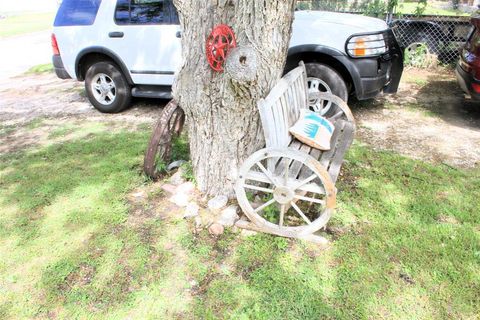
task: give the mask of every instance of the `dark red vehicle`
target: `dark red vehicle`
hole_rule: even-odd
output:
[[[471,17],[471,21],[473,28],[464,47],[462,48],[456,70],[457,81],[464,92],[474,100],[480,101],[480,15]]]

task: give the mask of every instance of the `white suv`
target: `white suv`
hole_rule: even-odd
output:
[[[73,78],[85,82],[86,92],[91,103],[101,112],[118,112],[129,106],[132,97],[171,98],[171,88],[177,68],[181,62],[181,32],[176,11],[171,0],[63,0],[56,15],[52,37],[53,62],[57,76],[63,79]],[[360,99],[368,99],[383,91],[387,93],[396,92],[403,68],[402,55],[393,33],[382,20],[356,15],[316,11],[298,11],[295,16],[291,41],[285,71],[292,69],[302,60],[306,63],[310,90],[330,91],[346,100],[350,94]],[[312,107],[319,102],[311,101]]]

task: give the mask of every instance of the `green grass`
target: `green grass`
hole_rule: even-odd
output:
[[[54,13],[31,13],[29,14],[7,16],[5,19],[0,19],[0,38],[19,35],[29,33],[40,31],[47,30],[53,26]]]
[[[172,208],[165,195],[141,175],[142,156],[151,130],[141,128],[138,132],[99,130],[87,136],[81,136],[82,126],[63,125],[52,135],[72,137],[69,141],[0,156],[0,318],[139,319],[476,319],[480,313],[480,170],[463,170],[411,160],[394,153],[374,151],[368,146],[356,143],[349,153],[343,176],[337,186],[339,190],[338,208],[329,225],[345,232],[328,236],[333,240],[331,249],[321,251],[312,244],[260,234],[245,237],[230,231],[215,239],[205,231],[195,233],[189,223],[181,218],[182,212]],[[130,201],[128,194],[139,187],[150,194],[138,203]]]
[[[48,64],[40,64],[32,67],[25,73],[28,74],[37,74],[52,73],[53,71],[53,65],[50,63],[46,63]]]
[[[8,136],[9,135],[15,131],[15,126],[13,125],[8,125],[0,124],[0,137]]]
[[[463,12],[459,10],[447,9],[438,8],[430,3],[428,3],[422,15],[432,15],[455,16],[468,16],[471,14]],[[397,14],[414,14],[418,5],[418,2],[404,2],[400,3],[396,10]]]

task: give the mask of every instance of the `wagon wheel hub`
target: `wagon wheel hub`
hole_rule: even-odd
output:
[[[276,201],[281,204],[288,204],[292,201],[294,200],[295,192],[289,188],[285,186],[279,186],[274,189],[273,196]]]

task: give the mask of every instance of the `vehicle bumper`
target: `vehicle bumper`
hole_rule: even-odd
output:
[[[53,55],[52,57],[52,61],[54,68],[56,74],[58,78],[63,79],[71,79],[71,77],[66,70],[63,64],[63,62],[60,55]]]
[[[357,99],[361,100],[373,98],[381,92],[389,94],[397,92],[403,70],[403,55],[401,50],[392,31],[388,30],[385,36],[388,47],[388,52],[379,57],[373,58],[349,58],[356,70],[359,78],[355,86],[355,91]]]
[[[480,85],[480,81],[475,80],[475,79],[471,74],[467,72],[458,64],[457,65],[455,71],[457,81],[460,87],[465,93],[467,95],[474,100],[479,100],[480,102],[480,93],[477,92],[473,89],[472,84],[475,84]]]

